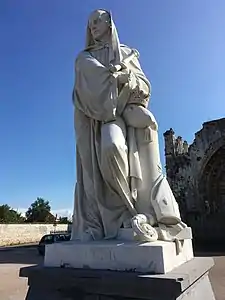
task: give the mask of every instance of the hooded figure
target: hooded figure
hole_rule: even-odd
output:
[[[151,91],[150,83],[142,71],[135,51],[128,47],[120,44],[117,32],[110,13],[104,10],[97,10],[91,14],[87,27],[86,47],[77,57],[75,65],[75,84],[73,92],[73,101],[75,109],[76,154],[77,180],[75,191],[74,218],[73,222],[72,239],[87,240],[95,240],[116,238],[121,227],[125,228],[130,227],[132,218],[138,213],[144,213],[152,226],[159,221],[168,225],[180,223],[179,209],[167,182],[162,173],[159,155],[157,125],[153,115],[146,109],[148,105]],[[122,65],[121,70],[112,71],[112,66]]]

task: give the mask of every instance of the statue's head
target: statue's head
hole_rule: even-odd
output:
[[[109,38],[111,31],[110,33],[111,27],[111,18],[109,12],[105,11],[107,10],[100,9],[98,10],[96,10],[93,12],[91,14],[88,21],[88,26],[92,36],[93,40],[98,41],[106,40]]]
[[[110,55],[109,59],[111,63],[117,64],[121,62],[120,44],[116,28],[112,18],[112,14],[106,10],[102,9],[99,9],[92,12],[88,20],[86,36],[86,41],[85,50],[90,49],[95,47],[96,45],[99,46],[99,42],[103,42],[103,45],[106,41],[111,47],[113,51],[110,51]]]

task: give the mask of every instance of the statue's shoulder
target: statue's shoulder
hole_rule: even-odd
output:
[[[90,57],[90,53],[88,51],[82,50],[84,51],[80,51],[76,57],[75,60],[75,65],[78,69],[78,66],[82,65],[85,60],[89,57]]]
[[[123,57],[124,58],[129,57],[132,52],[136,52],[137,53],[137,57],[139,57],[139,53],[138,50],[137,50],[134,48],[132,48],[126,45],[122,44],[121,46],[120,44],[121,53]]]
[[[124,44],[120,44],[120,47],[123,52],[128,55],[132,52],[132,49],[128,46]]]
[[[90,55],[88,51],[84,50],[83,50],[81,51],[80,51],[76,57],[75,61],[79,61],[78,60],[86,58],[89,54]]]

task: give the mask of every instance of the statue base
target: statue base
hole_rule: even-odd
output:
[[[135,272],[121,272],[101,270],[89,270],[69,268],[60,268],[36,266],[22,268],[20,271],[20,277],[28,277],[28,281],[29,289],[26,298],[28,300],[38,300],[42,299],[55,300],[77,299],[90,300],[132,300],[136,299],[161,300],[198,300],[202,299],[215,300],[214,294],[209,280],[208,273],[214,264],[212,258],[194,258],[168,273],[161,275],[142,274]],[[73,256],[77,255],[74,248]]]
[[[178,255],[176,249],[176,244],[173,242],[158,241],[154,242],[143,242],[111,240],[85,242],[73,241],[46,245],[44,265],[47,267],[53,267],[85,269],[111,270],[118,271],[128,271],[141,272],[155,274],[164,274],[170,271],[193,258],[192,239],[187,239],[182,242],[182,250]]]

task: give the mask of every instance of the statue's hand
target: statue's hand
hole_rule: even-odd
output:
[[[131,77],[131,75],[130,70],[126,68],[127,69],[124,69],[121,71],[117,73],[117,77],[120,84],[124,84],[128,83]]]

